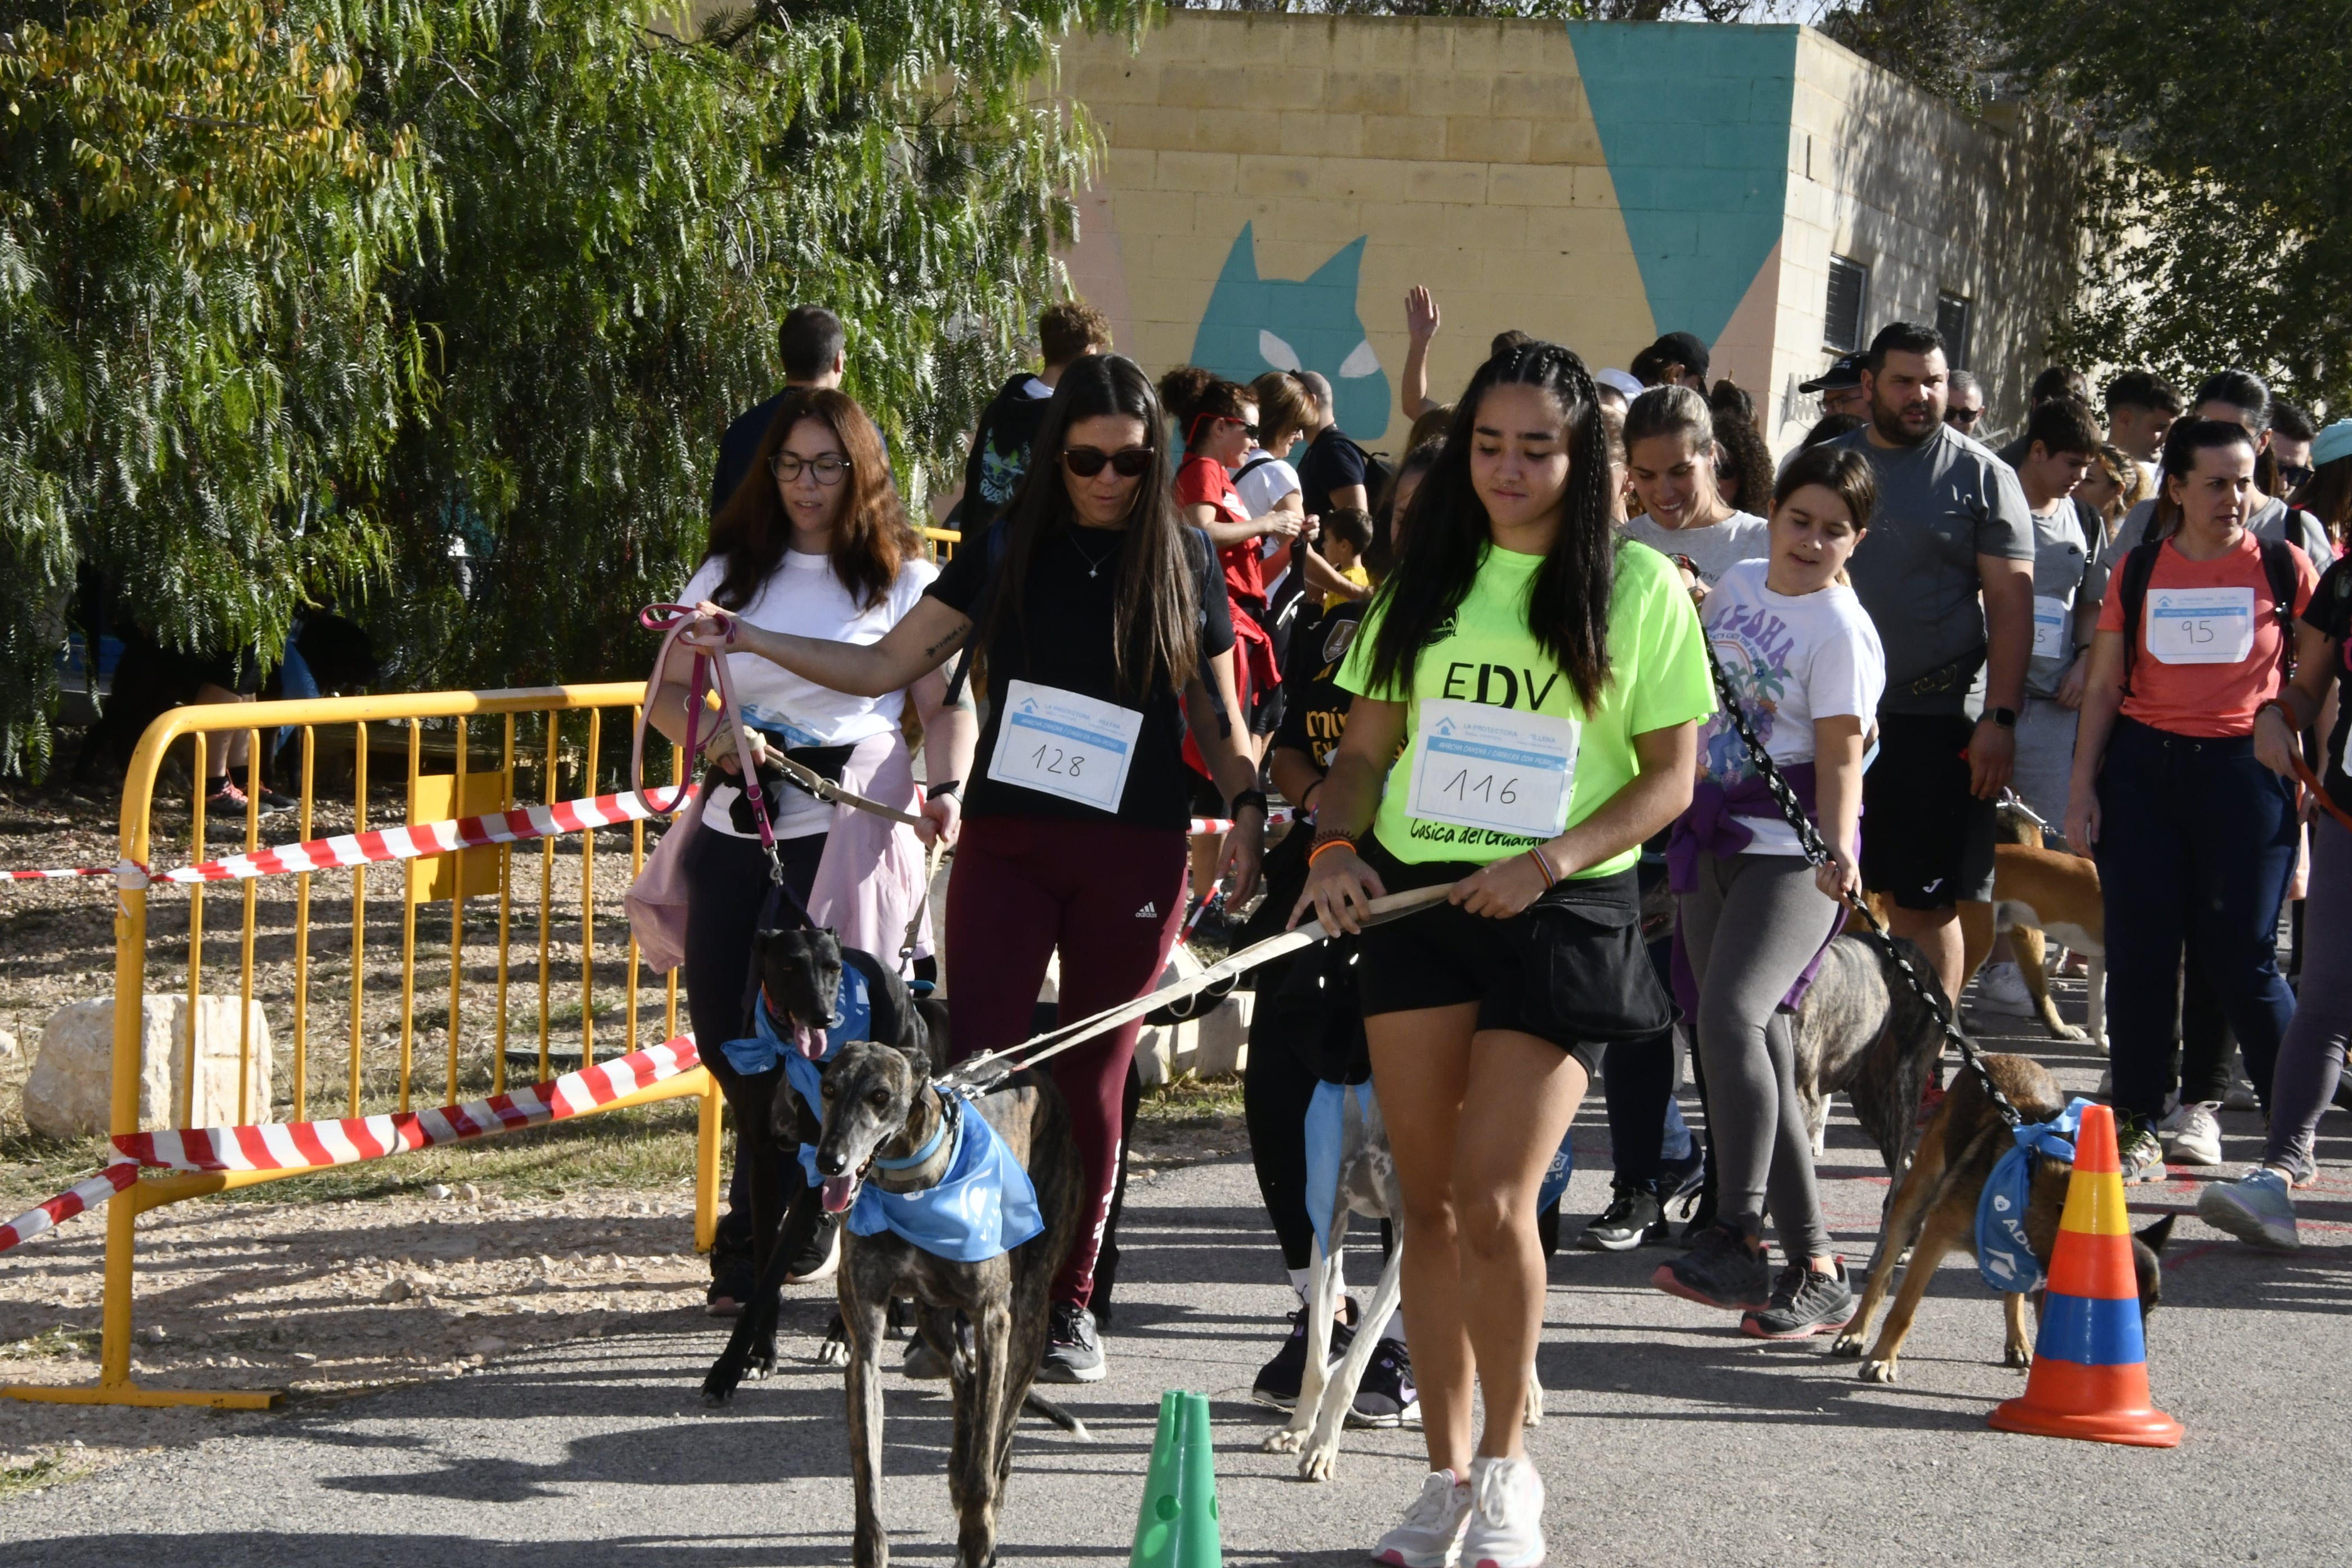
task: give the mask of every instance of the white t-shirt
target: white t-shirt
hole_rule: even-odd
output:
[[[1244,454],[1242,468],[1249,471],[1237,473],[1233,485],[1253,519],[1271,511],[1286,497],[1302,489],[1297,470],[1290,463],[1255,446]]]
[[[768,579],[740,616],[761,629],[863,646],[877,642],[912,608],[939,573],[931,563],[918,558],[905,563],[890,590],[870,608],[861,608],[833,571],[827,557],[787,551],[780,569]],[[898,727],[905,702],[902,690],[874,698],[854,697],[817,686],[752,653],[730,654],[729,671],[744,722],[783,737],[789,748],[848,745]],[[772,828],[781,838],[826,832],[833,810],[798,789],[786,789]],[[731,784],[715,784],[704,819],[706,826],[731,836],[747,837],[731,825],[732,809],[740,791]],[[693,574],[679,598],[689,605],[712,596],[725,574],[724,558],[711,558]]]
[[[1670,530],[1645,516],[1633,519],[1624,525],[1625,534],[1670,556],[1687,555],[1697,568],[1701,584],[1713,589],[1731,565],[1742,561],[1760,559],[1769,554],[1769,523],[1763,517],[1738,510],[1722,521],[1706,528]]]
[[[1853,715],[1871,720],[1885,687],[1885,659],[1877,632],[1852,588],[1834,584],[1801,597],[1779,595],[1765,586],[1769,563],[1758,560],[1735,563],[1725,572],[1704,604],[1702,614],[1710,644],[1748,718],[1773,761],[1782,767],[1815,760],[1813,722],[1820,718]],[[1731,785],[1751,772],[1745,745],[1729,720],[1720,711],[1707,720],[1700,734],[1701,775]],[[1774,809],[1740,818],[1754,835],[1750,853],[1801,855],[1797,836]]]

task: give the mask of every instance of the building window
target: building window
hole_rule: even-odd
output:
[[[1968,369],[1970,362],[1970,334],[1972,324],[1972,303],[1968,298],[1944,291],[1937,296],[1937,327],[1945,342],[1948,365],[1953,369]]]
[[[1832,255],[1830,259],[1823,342],[1828,348],[1842,353],[1853,353],[1864,348],[1864,322],[1869,272],[1865,265],[1844,257]]]

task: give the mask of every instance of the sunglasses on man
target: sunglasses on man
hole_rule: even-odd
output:
[[[1973,426],[1979,419],[1984,412],[1983,408],[1962,408],[1953,407],[1947,410],[1945,419],[1947,423],[1962,427]]]
[[[1129,447],[1109,454],[1091,447],[1070,447],[1064,450],[1063,460],[1069,472],[1081,479],[1091,479],[1099,475],[1107,464],[1121,478],[1138,478],[1147,470],[1152,460],[1152,449],[1147,447]]]

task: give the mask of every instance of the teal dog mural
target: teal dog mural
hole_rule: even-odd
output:
[[[1234,243],[1205,310],[1192,350],[1192,363],[1244,384],[1271,369],[1317,371],[1333,388],[1336,418],[1341,428],[1363,441],[1376,441],[1391,421],[1391,387],[1358,312],[1359,273],[1366,237],[1360,237],[1341,248],[1304,281],[1260,278],[1256,264],[1252,225],[1245,223]]]

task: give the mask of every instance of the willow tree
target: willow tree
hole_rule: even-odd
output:
[[[850,324],[851,387],[879,416],[910,491],[953,466],[955,443],[1058,280],[1052,257],[1096,143],[1089,126],[1037,90],[1066,32],[1141,26],[1150,0],[772,0],[677,31],[691,6],[631,0],[0,0],[0,767],[38,762],[65,612],[78,581],[100,580],[167,645],[277,650],[300,607],[331,600],[376,630],[394,683],[411,686],[589,678],[631,668],[645,652],[622,633],[634,605],[675,590],[700,546],[716,442],[729,416],[775,388],[774,324],[794,302],[827,303]]]
[[[1138,5],[1067,0],[868,0],[776,4],[710,17],[691,38],[663,32],[650,8],[581,0],[572,5],[477,7],[424,53],[369,79],[370,119],[422,148],[435,201],[417,265],[389,282],[396,321],[429,336],[438,406],[403,431],[379,504],[398,542],[397,592],[376,616],[403,651],[402,679],[414,684],[499,683],[631,672],[646,652],[623,633],[635,605],[673,594],[701,549],[716,441],[730,416],[775,390],[775,322],[796,302],[829,305],[849,326],[849,387],[879,418],[910,491],[961,458],[955,446],[1056,281],[1051,249],[1073,224],[1066,193],[1085,177],[1092,135],[1033,90],[1071,26],[1133,25]]]

